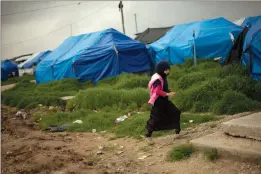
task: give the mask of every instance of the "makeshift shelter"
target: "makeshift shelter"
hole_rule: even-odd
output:
[[[52,52],[50,50],[46,50],[48,51],[40,52],[35,54],[30,58],[24,62],[18,65],[19,68],[24,69],[28,69],[33,67],[33,65],[36,65],[48,55]]]
[[[12,61],[10,60],[2,60],[1,63],[1,81],[5,81],[9,79],[8,78],[10,75],[11,77],[14,76],[19,76],[19,73],[17,65]]]
[[[253,16],[245,18],[241,26],[243,27],[247,27],[250,28],[254,23],[255,25],[257,21],[260,20],[261,16]]]
[[[237,25],[243,26],[242,27],[243,29],[240,35],[239,35],[230,52],[227,56],[227,57],[223,63],[225,64],[236,63],[240,63],[242,62],[242,58],[243,52],[244,52],[243,47],[245,40],[246,35],[251,27],[251,25],[252,25],[257,22],[257,20],[261,18],[261,16],[253,16],[255,17],[241,18],[241,19],[237,21]]]
[[[250,75],[256,80],[260,80],[261,78],[261,16],[257,16],[255,17],[251,17],[246,19],[242,25],[248,27],[248,31],[246,34],[243,46],[243,48],[242,63],[247,66],[248,66],[250,71]]]
[[[36,82],[41,83],[57,80],[64,78],[76,78],[81,81],[86,81],[90,80],[95,83],[103,78],[115,76],[124,73],[132,73],[143,72],[149,70],[149,56],[145,44],[136,41],[121,33],[114,29],[108,29],[102,31],[70,37],[64,41],[61,45],[50,53],[45,59],[40,62],[36,68],[35,74]]]
[[[223,62],[231,49],[233,45],[234,41],[238,37],[242,30],[242,27],[238,26],[235,24],[221,17],[221,18],[212,19],[194,22],[188,23],[186,24],[176,25],[164,36],[154,43],[150,44],[150,52],[154,52],[155,57],[155,62],[162,60],[166,60],[173,64],[180,64],[184,63],[185,59],[194,57],[194,52],[196,57],[202,59],[212,58],[216,58],[221,57],[220,61]]]
[[[152,43],[156,41],[166,34],[172,27],[166,27],[162,28],[148,28],[144,31],[141,33],[134,34],[136,35],[135,40],[137,40],[143,43],[148,44]]]

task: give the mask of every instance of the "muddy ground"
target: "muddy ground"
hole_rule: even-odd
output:
[[[187,130],[189,134],[181,139],[173,140],[173,136],[169,135],[164,137],[155,138],[156,145],[152,146],[148,146],[143,140],[136,140],[128,138],[122,139],[112,139],[110,134],[94,133],[51,133],[39,131],[35,122],[30,116],[25,119],[15,117],[16,109],[2,106],[1,114],[2,126],[2,173],[7,174],[38,174],[85,174],[108,174],[112,173],[137,174],[159,174],[163,173],[176,174],[207,174],[211,173],[216,174],[261,174],[261,165],[254,164],[221,158],[214,162],[207,161],[201,152],[196,153],[189,159],[177,162],[170,162],[168,159],[168,153],[173,147],[187,142],[192,139],[217,131],[220,127],[220,123],[238,116],[231,116],[219,121],[203,124],[191,129]],[[145,159],[138,159],[141,157]]]

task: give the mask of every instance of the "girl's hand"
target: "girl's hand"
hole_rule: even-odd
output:
[[[171,92],[166,94],[168,95],[166,96],[175,96],[176,94],[176,92]]]

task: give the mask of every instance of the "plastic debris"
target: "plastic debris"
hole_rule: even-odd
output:
[[[122,116],[118,118],[114,121],[115,124],[119,124],[118,123],[123,121],[128,118],[125,114],[124,116]]]
[[[190,123],[193,123],[195,121],[193,120],[189,120]]]
[[[16,113],[16,117],[21,117],[22,119],[26,119],[27,117],[27,113],[21,110]]]
[[[83,123],[82,120],[76,120],[72,123],[74,124],[77,123],[78,124],[82,124]]]
[[[96,129],[92,129],[92,133],[96,133]]]

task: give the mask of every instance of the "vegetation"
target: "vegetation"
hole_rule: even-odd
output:
[[[190,144],[184,144],[173,148],[170,154],[170,157],[171,161],[175,162],[173,161],[176,161],[183,160],[188,158],[192,156],[191,155],[195,152],[195,148]]]
[[[206,159],[210,161],[214,161],[218,159],[219,157],[217,149],[212,149],[207,151],[206,150],[205,155]]]
[[[116,77],[104,79],[94,86],[87,82],[83,84],[74,79],[66,79],[38,85],[30,82],[33,77],[25,76],[21,78],[7,80],[6,84],[13,82],[17,83],[16,87],[2,93],[2,103],[8,105],[26,109],[37,108],[39,104],[47,106],[58,106],[66,109],[66,112],[55,112],[44,117],[40,114],[36,114],[36,118],[41,117],[40,126],[44,129],[50,125],[67,123],[71,123],[78,119],[82,120],[84,124],[72,124],[68,127],[70,131],[91,131],[93,128],[100,132],[105,130],[115,133],[117,137],[130,136],[137,138],[144,134],[146,121],[148,119],[150,106],[147,103],[149,97],[149,93],[147,87],[149,77],[145,75],[122,74]],[[181,120],[183,128],[197,124],[210,121],[218,119],[212,115],[233,114],[241,112],[259,110],[261,107],[261,83],[252,80],[248,78],[246,69],[240,65],[230,65],[222,66],[210,60],[201,60],[196,68],[193,65],[193,61],[189,60],[183,65],[172,66],[170,74],[168,78],[169,82],[169,86],[172,90],[177,92],[177,95],[171,99],[182,111],[190,114],[182,114]],[[132,113],[128,120],[115,125],[113,123],[116,118],[127,113]],[[64,96],[73,96],[77,96],[67,102],[60,98]],[[155,134],[158,136],[170,132],[160,132]],[[193,123],[188,122],[193,119]]]

